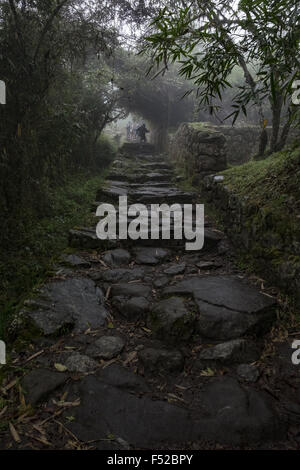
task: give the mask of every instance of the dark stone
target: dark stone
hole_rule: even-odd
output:
[[[107,315],[107,311],[103,304],[105,300],[102,291],[96,287],[93,281],[85,278],[75,278],[62,281],[48,282],[42,289],[39,297],[36,299],[37,309],[28,313],[38,327],[42,330],[45,335],[62,333],[62,330],[74,328],[75,332],[83,332],[89,327],[96,329],[104,324]]]
[[[65,364],[67,368],[70,372],[75,372],[86,373],[96,369],[98,367],[98,363],[89,357],[85,355],[76,352],[68,357]]]
[[[65,262],[70,265],[76,268],[89,268],[91,267],[91,263],[76,255],[72,254],[68,255],[63,255],[62,257],[64,261]]]
[[[106,367],[100,371],[99,376],[101,380],[110,385],[129,391],[141,392],[144,393],[149,391],[148,385],[146,383],[144,379],[133,372],[118,364],[111,364],[110,366]]]
[[[135,253],[136,257],[135,260],[137,264],[155,265],[162,261],[166,259],[170,256],[170,252],[168,250],[160,248],[150,247],[139,247],[135,249]]]
[[[224,235],[218,231],[215,231],[211,229],[207,228],[205,228],[204,233],[204,243],[203,250],[209,250],[209,251],[219,246],[219,245],[221,241],[224,237]]]
[[[110,202],[118,202],[120,196],[127,196],[129,191],[127,186],[123,184],[118,185],[120,186],[115,186],[111,185],[111,186],[105,189],[100,189],[97,193],[96,197],[98,202],[99,201],[112,203]]]
[[[144,366],[146,370],[149,370],[153,372],[162,371],[166,371],[173,372],[182,370],[184,365],[184,360],[182,355],[179,351],[175,350],[171,350],[150,348],[146,348],[139,352],[138,356]]]
[[[169,280],[165,275],[164,277],[160,277],[155,280],[154,282],[154,286],[157,288],[165,287],[168,284]]]
[[[111,287],[111,293],[112,297],[116,296],[131,297],[147,297],[150,293],[151,295],[151,289],[149,286],[139,283],[119,283],[121,284],[116,284]]]
[[[148,317],[148,324],[156,336],[166,342],[171,344],[188,340],[191,336],[193,334],[195,322],[195,317],[193,313],[187,309],[182,298],[176,297],[172,297],[168,299],[160,301],[154,305],[150,314]]]
[[[234,379],[222,377],[221,379],[214,380],[210,383],[200,392],[199,401],[201,404],[201,412],[207,418],[194,425],[198,428],[199,435],[206,439],[228,444],[243,445],[248,445],[253,442],[265,442],[269,440],[280,438],[284,431],[285,426],[279,422],[278,417],[266,396],[253,389],[243,387]]]
[[[151,447],[159,444],[185,441],[189,439],[191,427],[189,413],[183,409],[163,401],[154,401],[150,398],[146,397],[139,398],[123,390],[119,387],[114,387],[106,383],[98,377],[87,376],[76,386],[76,390],[80,397],[81,405],[71,410],[75,420],[71,423],[65,424],[77,437],[84,442],[92,440],[106,439],[109,434],[122,438],[130,444],[139,447]]]
[[[144,297],[132,297],[131,299],[125,302],[119,312],[129,320],[133,320],[138,319],[144,316],[148,313],[150,304]]]
[[[243,379],[248,382],[256,382],[259,377],[259,372],[258,368],[254,365],[248,364],[240,364],[237,368],[237,374]]]
[[[186,266],[185,262],[180,264],[175,264],[164,270],[164,273],[170,275],[176,275],[184,273]]]
[[[196,266],[200,269],[208,270],[210,269],[217,268],[221,266],[222,265],[214,262],[206,261],[202,261],[197,263],[196,262]]]
[[[199,358],[201,362],[205,361],[214,362],[225,364],[229,364],[245,362],[253,362],[259,359],[260,355],[260,349],[254,341],[247,340],[243,339],[236,339],[223,343],[221,343],[215,346],[204,349],[200,354]]]
[[[161,204],[162,200],[164,203],[171,204],[177,203],[182,204],[192,204],[195,198],[195,194],[191,192],[187,192],[181,191],[176,188],[167,188],[163,186],[160,187],[145,188],[135,192],[136,202],[146,204]]]
[[[254,287],[232,276],[206,276],[204,277],[194,277],[178,282],[175,286],[167,287],[164,291],[164,295],[193,295],[199,311],[200,315],[198,326],[199,333],[206,337],[219,340],[225,340],[237,338],[247,333],[251,333],[262,334],[267,332],[276,318],[275,305],[276,307],[276,300],[262,294]]]
[[[25,400],[33,406],[42,401],[46,401],[49,395],[54,391],[65,383],[69,375],[57,372],[46,369],[34,369],[25,376],[22,381],[22,386],[25,391]]]
[[[102,336],[89,346],[86,351],[86,354],[94,357],[109,360],[115,357],[122,352],[125,345],[125,341],[121,337],[115,336]]]
[[[95,228],[81,228],[79,229],[73,229],[69,231],[69,246],[75,248],[86,249],[90,249],[92,250],[101,248],[106,249],[115,247],[117,242],[116,240],[101,240],[97,237]]]
[[[126,250],[122,249],[116,249],[106,253],[103,258],[103,259],[107,264],[116,265],[128,264],[130,261],[131,257],[130,253]]]
[[[137,280],[141,279],[144,275],[144,269],[142,268],[124,269],[119,268],[121,269],[110,269],[101,271],[97,273],[97,280],[102,280],[106,282],[118,282],[122,280],[124,282],[129,282],[133,280]]]
[[[140,448],[154,448],[165,444],[182,443],[193,440],[201,439],[233,445],[247,445],[254,442],[264,442],[270,439],[276,439],[281,437],[284,430],[284,425],[278,425],[278,418],[271,405],[265,396],[249,388],[244,388],[234,380],[223,377],[208,384],[200,393],[198,409],[196,413],[162,401],[154,401],[146,396],[138,397],[122,390],[122,379],[117,386],[111,386],[103,380],[99,377],[93,376],[86,377],[81,381],[73,385],[75,394],[80,397],[80,405],[72,410],[74,421],[66,425],[83,442],[94,440],[106,439],[109,434],[127,441],[130,445]]]

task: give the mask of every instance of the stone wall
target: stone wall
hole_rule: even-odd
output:
[[[202,193],[208,203],[212,203],[218,214],[229,237],[236,248],[249,257],[249,261],[254,263],[253,267],[256,272],[260,272],[263,277],[292,297],[300,308],[300,251],[299,230],[289,230],[284,221],[280,220],[262,207],[250,204],[247,197],[237,196],[224,182],[224,177],[220,175],[215,176],[211,175],[203,179],[201,186]]]
[[[196,173],[207,174],[214,172],[221,171],[225,168],[225,162],[231,165],[237,165],[242,164],[250,160],[251,156],[257,154],[260,130],[257,126],[238,127],[226,126],[215,126],[209,123],[184,123],[179,128],[170,145],[170,151],[171,157],[177,161],[185,162],[190,176],[195,171]],[[299,135],[299,131],[291,130],[288,143],[293,141]],[[206,149],[207,139],[207,134],[209,134],[213,145]],[[267,128],[270,138],[271,132],[271,128]]]
[[[260,128],[256,126],[238,127],[226,126],[219,126],[220,130],[226,138],[226,146],[227,160],[230,165],[239,165],[248,162],[252,156],[258,153],[259,144]],[[299,132],[291,129],[287,143],[291,143],[299,134]],[[266,127],[269,136],[269,142],[271,138],[271,127]]]
[[[190,177],[196,174],[201,175],[206,175],[226,169],[227,165],[226,158],[226,152],[225,148],[226,140],[223,134],[216,129],[207,129],[204,127],[195,128],[192,124],[182,123],[170,143],[169,154],[172,160],[175,160],[176,165],[184,168],[186,175]]]

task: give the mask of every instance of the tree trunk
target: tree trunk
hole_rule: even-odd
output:
[[[289,117],[283,128],[280,138],[280,139],[277,145],[277,151],[280,151],[285,147],[290,130],[292,119]]]
[[[253,158],[256,160],[263,159],[268,142],[268,134],[266,129],[264,128],[263,128],[260,135],[259,142],[259,149],[258,154]]]
[[[275,152],[277,151],[277,147],[280,128],[280,124],[282,107],[283,102],[282,95],[278,94],[272,104],[272,133],[270,147],[270,154]]]

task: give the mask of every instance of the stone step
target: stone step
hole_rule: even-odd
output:
[[[77,229],[73,229],[69,231],[69,246],[74,248],[87,249],[104,249],[115,248],[119,246],[130,247],[138,246],[173,247],[179,247],[184,248],[186,243],[190,241],[183,236],[183,238],[178,240],[173,238],[172,225],[171,228],[171,235],[170,239],[162,239],[162,227],[159,228],[159,239],[150,239],[151,236],[148,230],[142,231],[143,234],[149,238],[133,240],[129,237],[125,240],[120,240],[119,238],[108,240],[102,240],[97,237],[95,228],[91,227],[87,228],[85,227]],[[223,235],[208,228],[206,228],[204,234],[204,245],[201,251],[210,251],[217,248],[220,242],[223,238]],[[117,235],[119,228],[117,225]]]
[[[155,150],[155,146],[153,144],[147,143],[146,143],[125,142],[122,146],[120,150],[121,153],[134,154],[154,154]]]
[[[157,169],[162,170],[160,169],[172,170],[172,166],[165,162],[152,162],[150,163],[144,163],[140,166],[143,168],[149,169],[153,169],[153,170]]]
[[[263,294],[255,287],[251,285],[246,281],[231,275],[232,276],[215,276],[191,277],[163,290],[163,296],[190,296],[192,295],[197,306],[199,314],[197,330],[202,337],[218,341],[235,339],[245,335],[253,335],[262,336],[268,332],[271,328],[276,319],[276,308],[277,304],[276,299]]]

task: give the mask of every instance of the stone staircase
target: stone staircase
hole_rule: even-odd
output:
[[[77,249],[77,254],[65,255],[54,279],[46,284],[25,313],[43,333],[36,348],[45,347],[45,352],[23,381],[27,399],[34,406],[48,406],[62,397],[69,402],[76,402],[77,406],[65,411],[63,417],[73,416],[64,425],[76,438],[82,449],[92,442],[92,447],[99,449],[182,449],[213,448],[216,444],[230,448],[253,447],[285,438],[286,425],[278,412],[278,403],[258,386],[260,357],[264,347],[264,336],[276,321],[276,300],[263,293],[240,273],[231,261],[230,246],[224,235],[205,219],[205,244],[202,251],[186,252],[182,241],[162,240],[113,240],[108,243],[97,239],[94,226],[70,231],[70,247]],[[168,162],[151,145],[125,144],[121,153],[112,166],[106,188],[98,191],[95,207],[102,202],[115,203],[120,195],[128,195],[131,203],[194,203],[197,199],[195,193],[182,190],[176,185],[176,177]],[[62,433],[55,448],[63,448],[69,436]],[[53,364],[63,364],[63,372],[56,371]],[[55,347],[59,336],[60,347]]]

